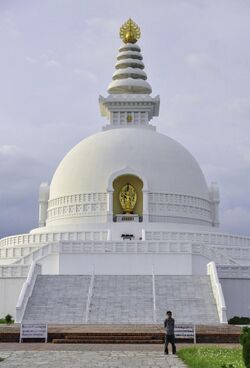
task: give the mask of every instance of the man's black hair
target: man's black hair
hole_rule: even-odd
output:
[[[167,315],[170,314],[171,316],[172,312],[171,311],[167,311],[166,313]]]

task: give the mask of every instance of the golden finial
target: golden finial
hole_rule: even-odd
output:
[[[120,29],[120,37],[123,41],[125,43],[136,43],[140,37],[141,34],[139,26],[130,18],[129,19],[129,20],[122,25]]]

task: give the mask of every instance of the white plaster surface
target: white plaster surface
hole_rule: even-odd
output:
[[[170,275],[192,275],[192,256],[187,254],[178,255],[178,256],[169,254],[165,257],[160,254],[114,254],[102,254],[60,254],[59,259],[60,268],[59,271],[60,274],[91,274],[94,266],[96,274],[105,275],[147,275],[152,273],[152,265],[154,265],[155,273],[163,275],[165,274]],[[204,269],[202,273],[206,273]]]
[[[26,276],[25,278],[18,277],[20,278],[0,278],[0,318],[2,318],[8,314],[11,314],[15,319],[16,310],[16,306],[19,295],[24,282],[26,281]]]

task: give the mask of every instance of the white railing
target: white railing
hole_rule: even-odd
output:
[[[218,265],[217,267],[218,277],[221,278],[241,278],[250,279],[250,266],[246,266],[230,265],[231,266],[225,265]]]
[[[50,243],[44,245],[27,255],[20,258],[11,264],[13,265],[30,264],[34,261],[37,261],[51,254],[105,254],[111,254],[115,253],[130,254],[188,254],[201,255],[210,260],[214,260],[217,264],[232,265],[239,265],[239,263],[227,256],[217,251],[216,248],[208,246],[209,245],[192,244],[184,242],[171,242],[133,241],[122,241],[118,242],[110,241],[94,241],[86,242],[88,241],[76,242],[62,241],[57,243]]]
[[[37,245],[32,244],[34,245],[29,245],[7,246],[0,248],[0,259],[3,260],[7,260],[12,261],[24,256],[39,248],[40,247],[36,244]],[[43,244],[39,245],[42,246]]]
[[[141,253],[153,252],[158,253],[166,253],[171,252],[175,253],[184,252],[195,254],[201,254],[207,257],[207,258],[215,260],[217,264],[240,265],[238,260],[243,259],[250,259],[250,248],[244,247],[245,248],[237,247],[233,248],[229,247],[213,246],[205,244],[201,244],[193,243],[191,248],[191,244],[186,242],[162,241],[124,241],[112,242],[108,240],[106,241],[60,241],[60,244],[64,244],[61,248],[61,252],[66,252],[76,253],[74,252],[94,253],[98,252],[107,253],[121,252],[126,253],[130,252]],[[0,259],[6,261],[8,260],[10,264],[20,264],[22,259],[28,259],[31,254],[35,251],[40,252],[39,249],[47,246],[47,244],[42,244],[38,247],[37,245],[29,246],[20,246],[0,248]],[[58,244],[59,242],[48,243],[51,244]]]
[[[68,242],[60,242],[60,253],[125,253],[187,253],[191,253],[191,244],[185,243],[163,242],[156,242],[130,241],[102,241]]]
[[[206,244],[215,246],[216,245],[239,247],[238,246],[246,247],[250,246],[250,237],[243,236],[224,233],[215,232],[211,231],[207,232],[191,231],[151,231],[145,230],[145,239],[149,241],[157,241],[155,240],[162,241],[184,241],[193,243],[194,242],[201,244]]]
[[[226,307],[223,293],[221,285],[219,281],[219,280],[216,267],[215,262],[211,262],[207,264],[207,274],[209,275],[211,283],[213,294],[216,302],[219,319],[221,323],[227,323]]]
[[[1,266],[0,267],[0,278],[14,278],[27,277],[30,266],[28,265],[3,265]]]
[[[41,265],[38,264],[34,262],[33,261],[30,267],[27,279],[23,285],[23,286],[20,293],[16,307],[16,323],[21,323],[23,318],[24,314],[28,301],[28,300],[32,293],[36,279],[37,275],[42,273],[41,272]]]
[[[62,240],[67,241],[79,241],[98,240],[102,241],[107,239],[108,230],[90,230],[92,231],[70,232],[53,232],[32,234],[28,233],[29,234],[21,234],[7,237],[0,239],[0,248],[7,246],[30,245],[36,244],[41,245],[48,243],[62,241]]]
[[[250,237],[235,235],[231,234],[211,232],[187,231],[149,231],[145,230],[145,240],[150,241],[165,241],[170,242],[172,241],[205,244],[214,246],[218,245],[232,247],[250,247]],[[0,248],[6,246],[31,245],[35,244],[40,245],[53,242],[64,241],[103,241],[108,240],[108,230],[90,230],[92,231],[68,232],[54,232],[30,234],[21,234],[7,237],[0,239]]]
[[[17,261],[13,262],[13,264],[30,264],[34,261],[35,261],[39,260],[48,255],[56,253],[57,255],[59,252],[59,244],[57,243],[50,243],[42,246],[29,254],[18,259]]]
[[[89,317],[91,301],[93,293],[94,282],[95,274],[95,268],[93,264],[93,269],[92,273],[89,287],[87,300],[86,305],[85,322],[86,323],[88,323],[89,319]]]
[[[156,323],[156,300],[155,285],[155,281],[154,266],[152,266],[152,286],[153,302],[153,322]]]
[[[215,248],[208,245],[200,244],[192,244],[192,254],[197,254],[202,255],[206,257],[211,260],[215,261],[218,264],[224,264],[235,265],[239,265],[239,263],[232,258],[222,253]]]
[[[210,246],[212,247],[216,248],[215,249],[223,254],[227,255],[227,256],[240,261],[243,260],[249,259],[250,261],[250,246],[246,246],[242,247],[238,246],[222,246],[216,245],[218,246]]]

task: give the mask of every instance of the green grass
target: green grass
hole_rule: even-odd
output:
[[[235,348],[211,347],[193,347],[189,348],[184,348],[179,350],[177,354],[190,368],[245,368],[242,358],[242,348],[239,347]]]
[[[6,320],[5,318],[0,318],[0,324],[8,324]],[[8,323],[10,324],[14,323],[14,320],[11,320],[11,323]]]
[[[0,324],[7,324],[7,323],[5,319],[0,319]],[[12,321],[12,323],[13,323],[13,322]]]

